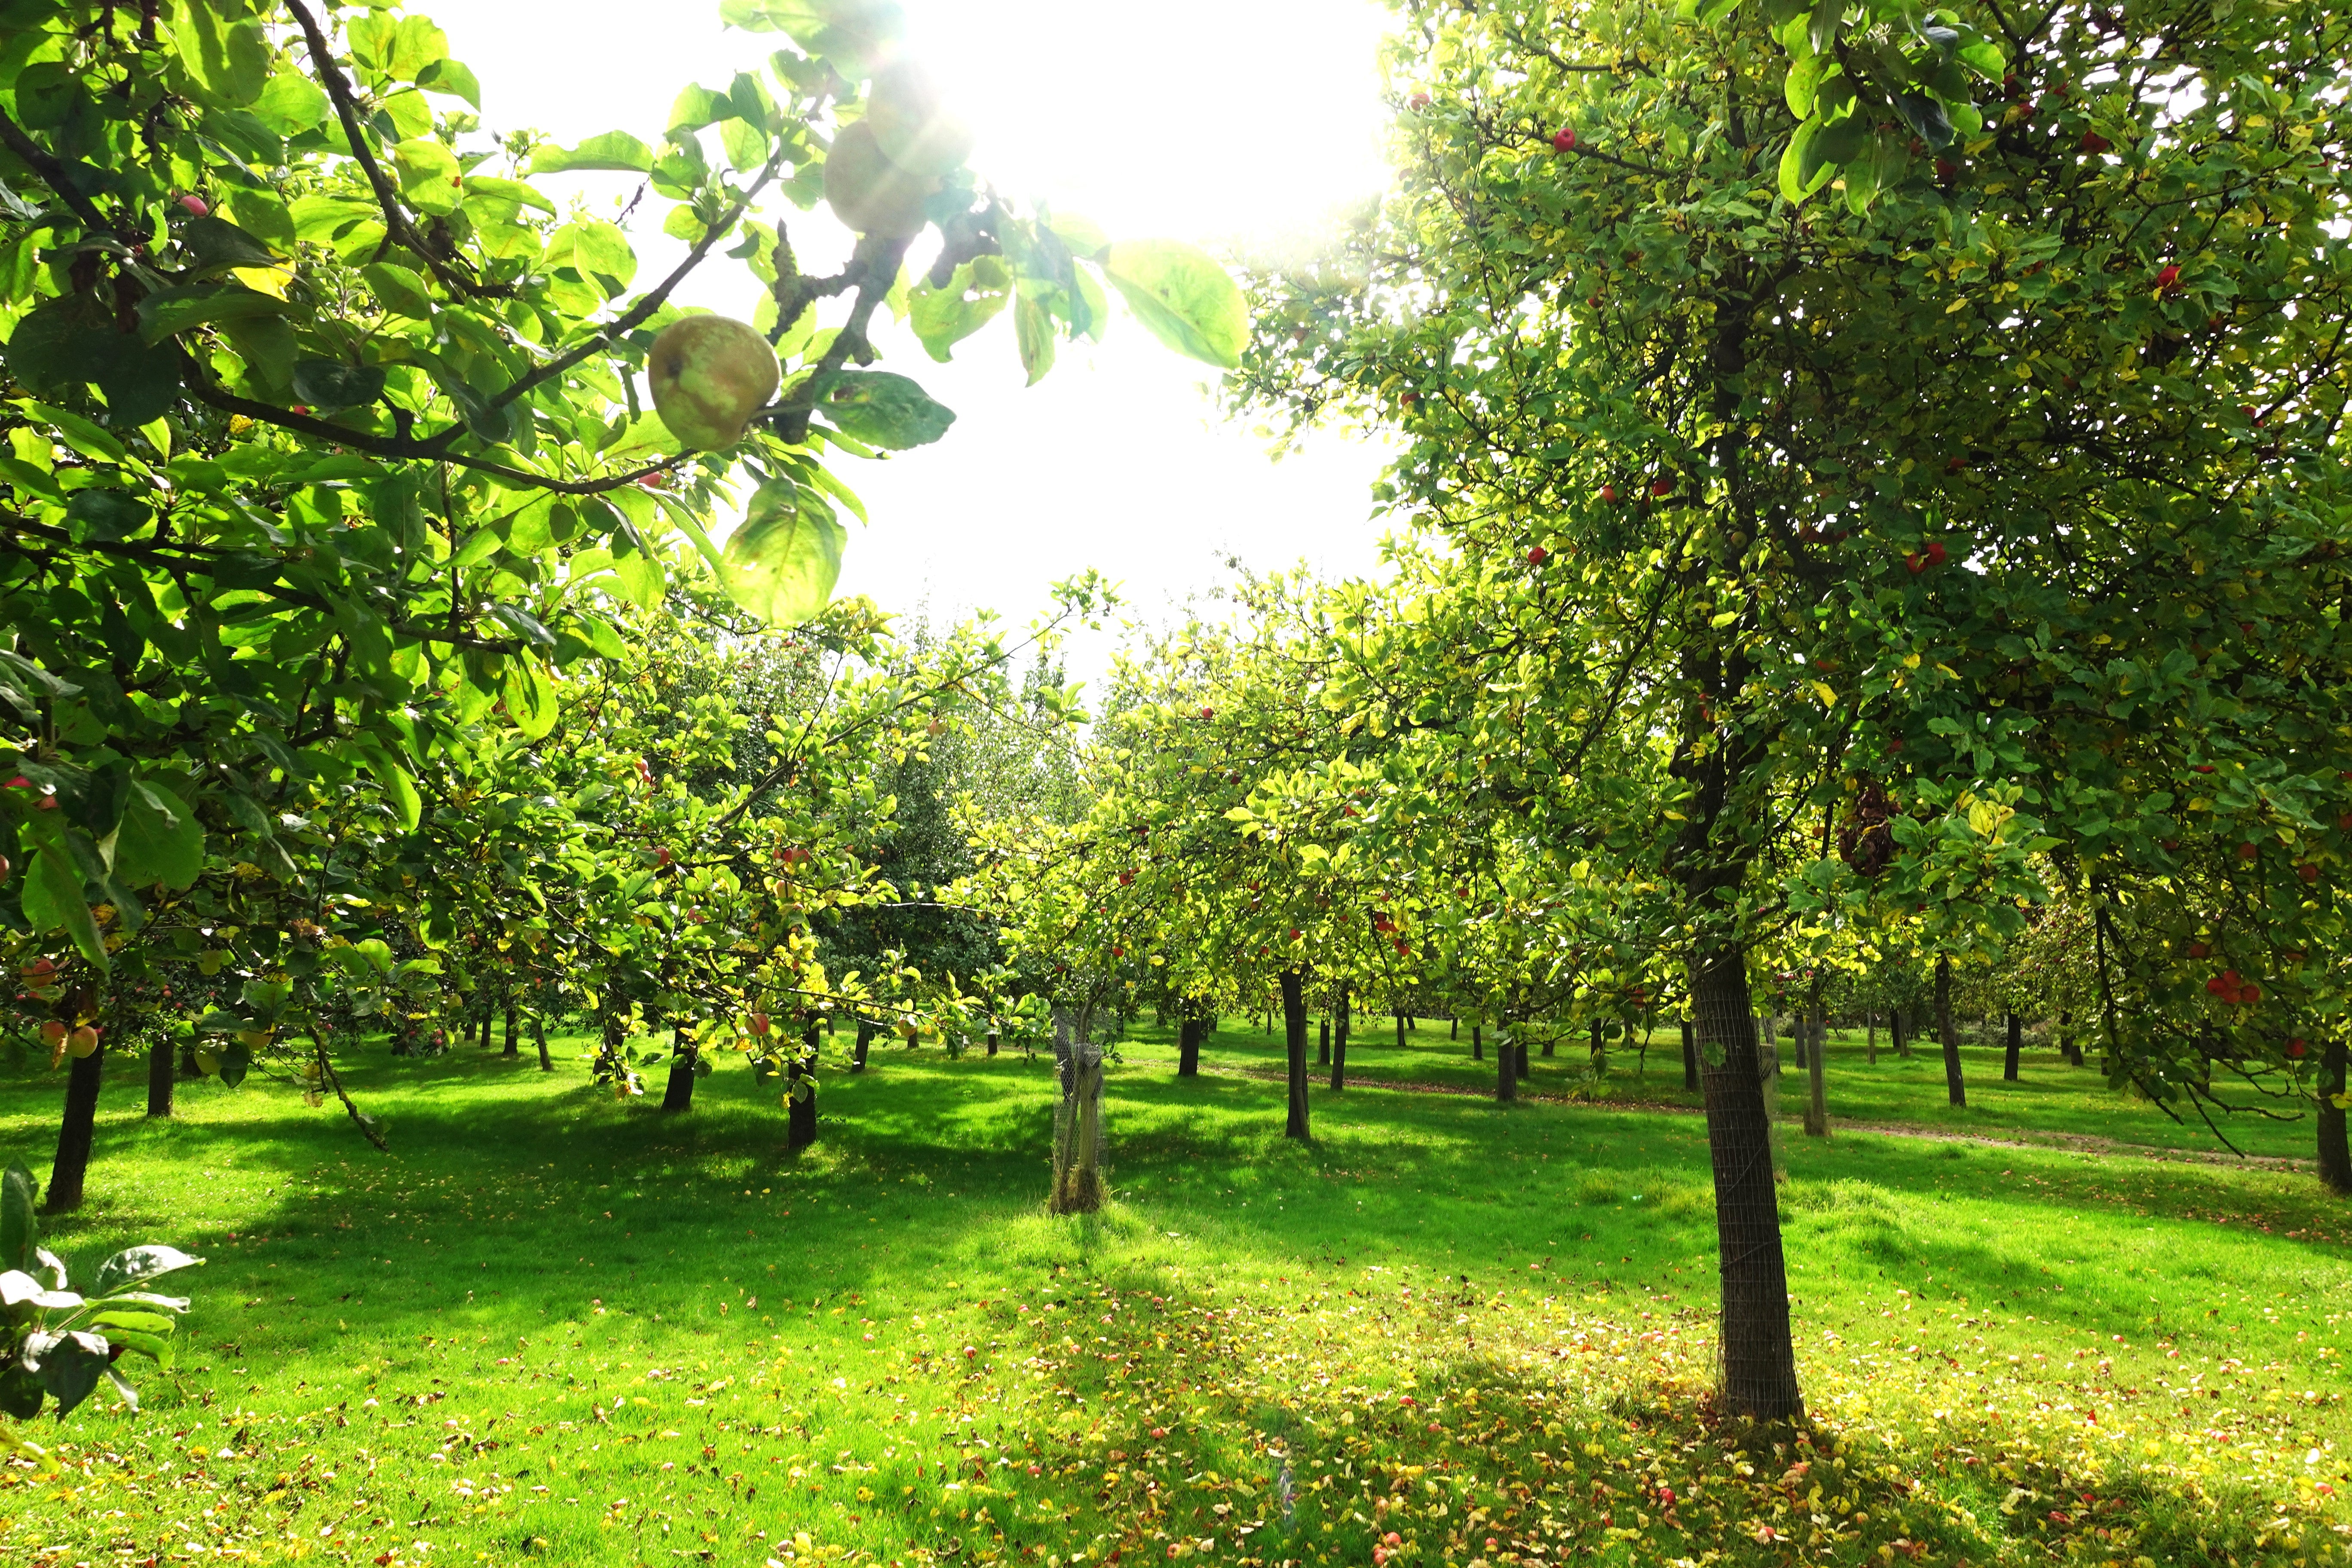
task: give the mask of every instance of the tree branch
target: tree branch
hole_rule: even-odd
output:
[[[113,232],[93,203],[73,187],[63,163],[45,151],[4,112],[0,112],[0,142],[33,169],[88,228],[101,233]]]

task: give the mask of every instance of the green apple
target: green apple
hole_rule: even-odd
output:
[[[975,136],[967,125],[947,109],[930,76],[910,61],[899,61],[877,73],[872,82],[866,119],[883,154],[898,168],[916,176],[942,176],[963,165],[974,147]]]
[[[757,330],[739,321],[714,315],[694,315],[677,321],[656,336],[646,363],[656,410],[669,431],[688,449],[715,450],[730,447],[741,438],[747,421],[774,395],[780,382],[780,368],[774,352]]]
[[[897,163],[884,152],[872,121],[860,120],[843,128],[835,137],[824,168],[825,199],[844,226],[861,235],[889,240],[911,239],[921,232],[925,224],[924,203],[941,183],[936,175],[913,173]]]

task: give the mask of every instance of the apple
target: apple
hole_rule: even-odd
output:
[[[1912,574],[1916,574],[1923,571],[1926,563],[1921,555],[1915,552],[1906,552],[1904,558],[1906,567]]]
[[[1118,881],[1121,886],[1128,886],[1133,883],[1135,877],[1135,872],[1131,869],[1123,869],[1118,874]]]
[[[1214,710],[1213,707],[1204,706],[1200,711],[1201,720],[1207,721],[1213,720]]]
[[[1432,97],[1426,90],[1413,93],[1409,100],[1409,107],[1415,111],[1427,110],[1432,105]]]
[[[963,165],[977,141],[970,127],[946,108],[933,79],[917,64],[903,59],[878,71],[873,79],[865,121],[884,156],[900,172],[919,178],[939,178]]]
[[[209,206],[199,195],[185,193],[177,198],[177,205],[192,216],[202,217],[209,215]]]
[[[874,122],[863,119],[841,129],[835,138],[824,169],[826,203],[844,225],[860,235],[887,240],[909,240],[921,233],[926,222],[925,203],[940,184],[939,176],[911,171],[894,162],[884,149]]]
[[[1930,541],[1927,547],[1926,554],[1927,564],[1940,566],[1947,559],[1946,546],[1939,541]]]
[[[1946,470],[1948,474],[1958,474],[1965,471],[1968,467],[1966,460],[1960,458],[1956,457],[1948,460]]]
[[[2260,853],[2259,847],[2252,843],[2243,843],[2239,847],[2237,853],[2240,859],[2243,861],[2251,861],[2256,859]]]
[[[1604,503],[1614,505],[1620,501],[1622,496],[1613,484],[1605,483],[1601,487],[1600,497]]]
[[[1662,500],[1671,497],[1674,492],[1674,480],[1662,478],[1653,482],[1650,488],[1650,497]]]
[[[68,1033],[68,1026],[57,1019],[47,1019],[40,1025],[39,1037],[43,1044],[54,1049],[67,1039]]]
[[[2155,287],[2160,290],[2170,290],[2178,287],[2181,268],[2176,264],[2170,264],[2159,270],[2155,279]]]
[[[2315,884],[2320,878],[2320,869],[2316,865],[2305,862],[2298,865],[2295,868],[2297,877],[2306,884]]]
[[[1937,158],[1934,166],[1937,177],[1939,181],[1949,183],[1956,179],[1959,172],[1959,165],[1948,158]]]
[[[1111,956],[1115,959],[1121,959],[1126,955],[1123,947],[1114,946],[1111,950]]]
[[[77,1058],[87,1058],[96,1051],[100,1043],[100,1032],[96,1027],[85,1025],[74,1030],[68,1039],[68,1052]]]
[[[1577,134],[1573,127],[1563,125],[1555,134],[1552,139],[1552,144],[1556,151],[1562,153],[1573,151],[1578,143]]]
[[[2210,944],[2200,942],[2189,943],[2187,951],[2189,957],[2201,959],[2210,955]]]
[[[771,1018],[765,1011],[754,1011],[751,1016],[751,1031],[756,1036],[763,1037],[769,1034],[771,1027]]]
[[[2192,771],[2201,774],[2212,774],[2215,771],[2214,765],[2208,763],[2192,764]]]
[[[1527,552],[1527,560],[1531,565],[1541,566],[1549,557],[1549,552],[1541,545],[1531,546]]]
[[[2080,142],[2081,151],[2095,154],[2103,153],[2110,150],[2111,144],[2108,140],[2095,131],[2087,130],[2083,134]]]
[[[2305,1040],[2299,1037],[2290,1038],[2287,1044],[2286,1054],[2291,1058],[2299,1058],[2306,1055],[2306,1045]]]
[[[774,352],[756,329],[730,318],[707,314],[684,317],[656,336],[646,363],[656,411],[671,434],[689,449],[718,450],[732,447],[740,439],[749,418],[775,394],[782,375]]]

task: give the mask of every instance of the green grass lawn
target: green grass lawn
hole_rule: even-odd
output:
[[[354,1088],[391,1125],[390,1157],[280,1086],[184,1086],[179,1120],[145,1123],[131,1063],[109,1079],[89,1206],[51,1237],[79,1263],[135,1240],[173,1240],[205,1254],[178,1371],[146,1375],[143,1414],[93,1403],[41,1433],[63,1471],[0,1470],[0,1563],[45,1568],[194,1562],[672,1563],[2343,1563],[2352,1536],[2342,1355],[2352,1218],[2303,1174],[1863,1134],[1789,1142],[1785,1216],[1798,1349],[1815,1426],[1805,1436],[1744,1430],[1710,1406],[1714,1237],[1703,1124],[1654,1110],[1318,1088],[1311,1145],[1283,1140],[1281,1087],[1234,1073],[1181,1082],[1140,1043],[1108,1080],[1114,1205],[1084,1221],[1044,1215],[1052,1077],[1042,1062],[878,1049],[866,1074],[826,1073],[822,1143],[788,1158],[774,1098],[723,1068],[683,1117],[594,1091],[565,1045],[557,1076],[464,1052],[425,1063],[355,1060]],[[45,1173],[62,1076],[0,1079],[0,1143]]]
[[[1881,1031],[1875,1062],[1862,1030],[1832,1032],[1825,1086],[1833,1121],[1900,1123],[1988,1137],[2092,1138],[2158,1149],[2227,1152],[2225,1146],[2189,1107],[2179,1107],[2180,1122],[2150,1100],[2112,1090],[2095,1068],[2072,1068],[2053,1051],[2030,1047],[2022,1054],[2020,1082],[2002,1082],[2003,1049],[1964,1045],[1961,1051],[1969,1106],[1950,1107],[1939,1045],[1919,1041],[1908,1059],[1895,1056]],[[1563,1039],[1551,1058],[1532,1054],[1525,1091],[1540,1096],[1572,1096],[1601,1102],[1699,1106],[1699,1096],[1683,1089],[1679,1030],[1660,1029],[1646,1051],[1612,1042],[1606,1078],[1594,1079],[1585,1043]],[[1360,1017],[1349,1044],[1348,1077],[1367,1083],[1414,1082],[1486,1094],[1495,1087],[1495,1060],[1473,1061],[1468,1026],[1454,1039],[1445,1020],[1417,1020],[1400,1050],[1390,1015]],[[2243,1152],[2263,1157],[2311,1159],[2315,1130],[2306,1110],[2301,1120],[2275,1121],[2248,1110],[2213,1118],[2223,1134]],[[1225,1018],[1203,1051],[1204,1066],[1280,1071],[1284,1050],[1280,1026],[1256,1028],[1244,1017]],[[1124,1050],[1139,1062],[1174,1062],[1173,1028],[1141,1023],[1131,1028]],[[1784,1031],[1780,1037],[1783,1114],[1801,1120],[1808,1089]],[[2241,1089],[2232,1101],[2295,1111]]]

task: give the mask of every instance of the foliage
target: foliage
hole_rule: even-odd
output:
[[[28,1422],[52,1401],[61,1420],[106,1383],[130,1410],[138,1410],[138,1394],[113,1364],[125,1352],[142,1355],[168,1369],[173,1362],[172,1337],[190,1301],[153,1291],[152,1282],[169,1273],[205,1262],[164,1245],[127,1247],[98,1266],[92,1295],[71,1290],[65,1261],[39,1243],[34,1178],[21,1164],[11,1164],[0,1175],[0,1416]],[[0,1449],[47,1462],[47,1454],[0,1420]]]
[[[1058,336],[1104,331],[1108,278],[1160,338],[1230,363],[1247,328],[1238,291],[1208,258],[1173,241],[1113,246],[1079,219],[1014,210],[977,181],[954,138],[889,138],[857,179],[914,179],[920,212],[902,233],[866,233],[843,273],[803,276],[772,202],[811,209],[827,192],[827,148],[885,106],[930,118],[931,107],[872,58],[900,42],[894,6],[728,4],[728,21],[783,35],[765,70],[682,91],[655,142],[615,131],[566,150],[481,130],[478,83],[425,16],[295,0],[209,0],[162,7],[18,0],[0,13],[0,331],[6,332],[0,615],[14,635],[0,674],[0,878],[21,869],[0,920],[38,1011],[70,1025],[194,1019],[210,1064],[234,1080],[265,1057],[298,1072],[314,1099],[338,1090],[331,1027],[415,1012],[441,984],[473,992],[485,962],[565,933],[617,963],[648,928],[633,863],[661,818],[616,825],[604,799],[620,779],[535,780],[591,738],[559,727],[644,668],[623,633],[664,612],[710,621],[706,566],[748,612],[727,631],[814,620],[845,650],[877,656],[880,623],[856,606],[824,616],[850,514],[866,515],[839,463],[940,440],[954,417],[906,376],[876,369],[866,325],[887,299],[911,310],[934,353],[987,319],[970,296],[980,272],[1015,289],[1023,354],[1041,373]],[[782,391],[725,450],[688,451],[644,401],[686,372],[647,363],[681,282],[721,254],[739,266],[746,314],[782,363]],[[623,227],[542,194],[532,177],[583,169],[638,174],[687,258],[646,288]],[[709,861],[682,879],[711,900],[761,881]],[[915,233],[938,228],[941,265],[910,290],[902,265]],[[688,994],[711,1006],[743,994],[715,965]],[[835,214],[874,210],[835,170]],[[767,354],[738,331],[728,353]]]

